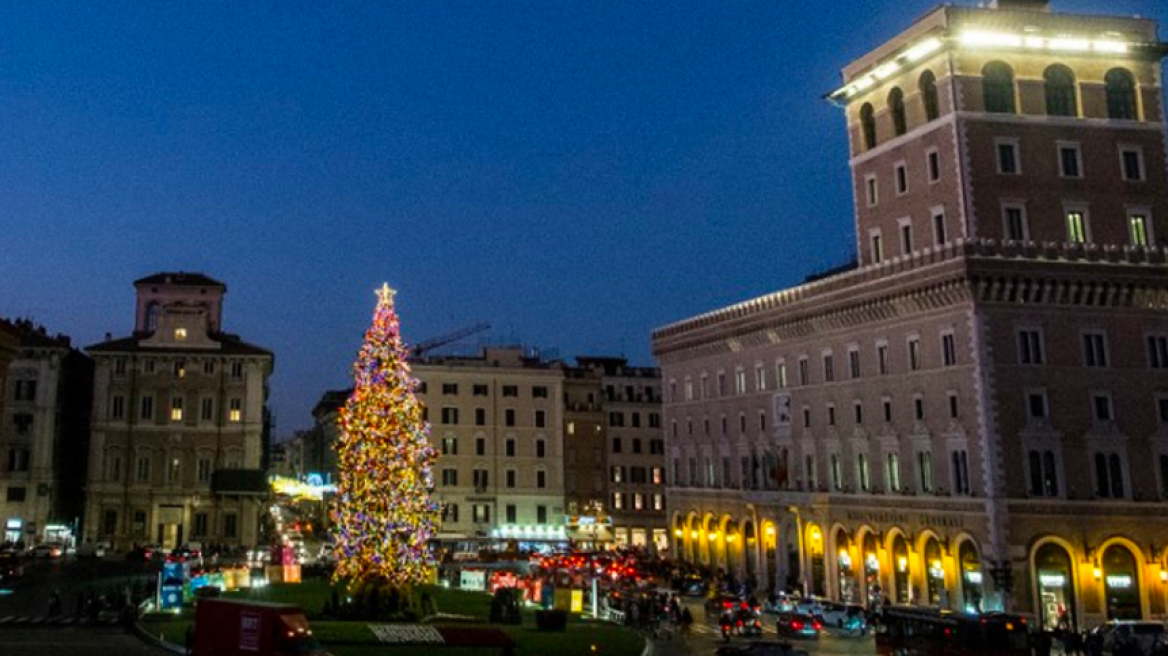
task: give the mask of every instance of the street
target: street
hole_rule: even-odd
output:
[[[874,640],[871,633],[865,638],[836,635],[825,631],[818,640],[796,640],[780,639],[776,633],[775,622],[775,615],[764,613],[761,617],[764,635],[762,639],[768,642],[789,642],[794,648],[805,650],[814,655],[829,656],[846,656],[875,653]],[[744,644],[752,640],[740,637],[732,637],[729,643],[723,640],[717,619],[706,617],[702,599],[686,598],[684,603],[696,620],[690,630],[690,635],[682,638],[686,649],[691,656],[705,656],[714,654],[716,649],[727,644]],[[669,645],[679,637],[672,637],[658,643],[657,654],[674,654]]]
[[[89,655],[157,655],[165,652],[125,633],[111,613],[104,613],[95,624],[85,617],[81,605],[82,596],[107,595],[120,595],[127,585],[141,585],[154,577],[153,569],[143,563],[128,563],[118,558],[102,560],[80,560],[70,556],[56,559],[25,560],[23,577],[3,585],[5,593],[0,595],[0,640],[4,656]],[[51,597],[55,591],[60,599],[60,616],[48,619]]]

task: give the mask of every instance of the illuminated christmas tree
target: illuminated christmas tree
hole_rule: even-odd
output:
[[[401,338],[398,317],[394,309],[394,290],[383,284],[372,322],[354,367],[355,387],[339,416],[340,434],[336,445],[339,474],[338,488],[331,510],[338,563],[333,580],[348,579],[351,586],[379,579],[395,587],[427,580],[434,563],[426,543],[435,534],[441,508],[429,496],[434,486],[432,469],[438,455],[428,442],[428,427],[414,392],[417,385],[407,362],[407,350]]]

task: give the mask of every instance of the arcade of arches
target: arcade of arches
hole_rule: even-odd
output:
[[[739,516],[691,513],[674,515],[672,522],[673,551],[683,560],[733,575],[736,579],[751,582],[759,595],[775,590],[803,591],[818,596],[869,606],[879,601],[971,611],[1004,609],[1031,613],[1046,627],[1088,627],[1107,619],[1153,619],[1168,615],[1168,548],[1148,544],[1144,549],[1124,537],[1113,537],[1094,547],[1052,535],[1037,538],[1027,549],[1026,562],[1016,559],[1008,571],[999,569],[991,558],[982,558],[983,548],[969,533],[950,535],[927,529],[909,533],[899,528],[824,526],[785,512],[768,518],[753,512]],[[1004,596],[994,581],[1010,581],[1012,593]]]

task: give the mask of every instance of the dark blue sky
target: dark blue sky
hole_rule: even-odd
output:
[[[828,2],[669,0],[344,2],[340,1],[110,2],[4,3],[0,21],[0,316],[31,316],[85,345],[132,329],[133,279],[161,270],[201,271],[228,283],[225,327],[277,353],[271,396],[281,437],[310,423],[310,409],[324,389],[344,385],[383,279],[396,286],[406,339],[417,341],[478,321],[564,355],[625,353],[637,363],[650,363],[649,332],[657,326],[795,283],[808,272],[843,262],[852,250],[852,212],[841,114],[819,97],[837,84],[839,69],[935,5],[931,0],[843,0]],[[1056,9],[1168,17],[1168,6],[1157,0],[1055,0]]]

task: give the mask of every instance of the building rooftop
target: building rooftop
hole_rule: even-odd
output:
[[[0,319],[0,325],[6,328],[19,339],[20,346],[26,348],[59,348],[72,349],[71,338],[63,334],[50,335],[43,325],[36,324],[30,319],[23,318],[10,321]]]
[[[150,335],[146,335],[107,340],[86,347],[85,350],[92,353],[127,353],[143,351],[153,353],[180,353],[191,352],[189,348],[177,347],[173,348],[145,347],[140,344]],[[205,351],[213,354],[272,356],[272,351],[241,340],[237,335],[226,333],[216,333],[209,336],[211,340],[219,343],[221,348]]]
[[[155,284],[185,286],[205,287],[209,286],[218,287],[226,291],[226,285],[204,274],[196,272],[160,272],[134,281],[134,286]]]

